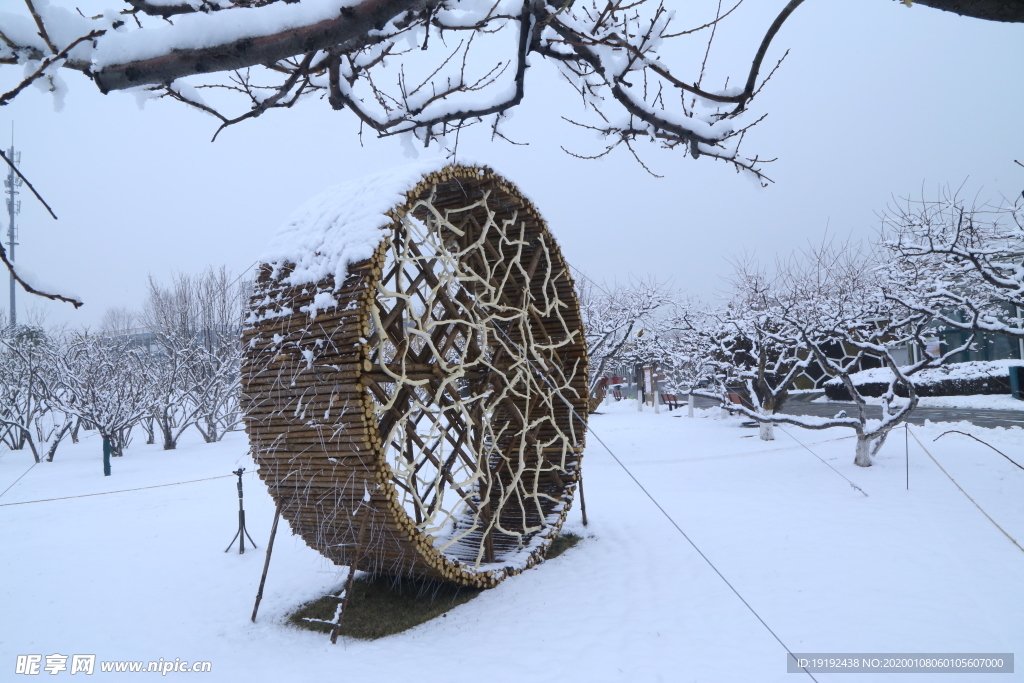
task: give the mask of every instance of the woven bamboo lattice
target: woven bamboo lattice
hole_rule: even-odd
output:
[[[417,576],[488,588],[540,561],[560,529],[577,489],[587,410],[587,358],[578,304],[570,272],[537,209],[509,182],[486,168],[452,165],[425,175],[387,215],[391,219],[370,259],[348,264],[344,282],[328,276],[313,284],[291,285],[289,263],[262,266],[244,339],[247,351],[242,373],[245,424],[261,475],[295,533],[332,562],[379,574]]]

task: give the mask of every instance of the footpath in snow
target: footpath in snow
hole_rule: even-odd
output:
[[[32,466],[28,453],[0,451],[0,505],[0,672],[0,680],[34,680],[13,674],[18,654],[96,654],[98,670],[86,680],[123,680],[125,674],[99,672],[99,661],[210,661],[211,671],[196,678],[209,681],[397,680],[578,681],[798,681],[808,676],[786,673],[786,652],[591,435],[584,463],[589,527],[581,527],[578,505],[570,515],[570,529],[586,537],[580,545],[437,619],[402,634],[370,642],[347,640],[331,647],[327,636],[288,627],[285,616],[301,603],[337,588],[345,575],[281,527],[257,624],[249,621],[273,513],[273,502],[254,473],[244,435],[235,433],[213,446],[190,440],[169,453],[136,441],[103,478],[100,442],[93,436],[60,448],[55,462]],[[810,433],[786,426],[768,443],[734,419],[716,419],[718,410],[700,410],[692,420],[683,411],[638,413],[633,401],[622,401],[591,417],[596,432],[784,642],[795,652],[1024,653],[1024,554],[983,516],[910,438],[908,492],[903,431],[893,434],[871,469],[853,467],[853,440],[844,429]],[[931,441],[948,428],[970,431],[1019,461],[1024,451],[1024,429],[981,429],[962,423],[911,428],[947,471],[1014,539],[1024,540],[1024,472],[984,446],[958,434]],[[234,470],[244,466],[247,523],[260,550],[223,552],[238,526]],[[903,674],[898,681],[978,681],[970,675]],[[819,682],[848,680],[836,674],[815,674]],[[1024,680],[1020,673],[995,676],[998,681]],[[67,671],[39,676],[61,681]]]

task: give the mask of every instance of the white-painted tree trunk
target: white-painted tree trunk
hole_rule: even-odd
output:
[[[759,431],[760,439],[764,441],[771,441],[775,440],[774,433],[774,423],[760,422],[759,425]],[[762,407],[757,410],[762,415],[768,415],[769,411]]]
[[[872,465],[871,458],[871,447],[874,440],[868,437],[857,435],[855,465],[863,467],[868,467]]]
[[[693,418],[694,416],[694,395],[690,391],[688,399],[688,417]]]
[[[659,405],[660,401],[660,391],[656,390],[653,395],[654,410],[655,414],[660,414],[660,409]]]

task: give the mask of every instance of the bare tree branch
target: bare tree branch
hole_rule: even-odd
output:
[[[0,260],[6,267],[15,281],[19,283],[26,292],[32,294],[56,301],[61,301],[71,303],[76,309],[82,306],[83,302],[76,299],[57,294],[48,293],[36,289],[27,283],[24,279],[20,277],[15,269],[14,265],[9,259],[5,248],[0,244]]]
[[[2,150],[0,150],[0,156],[8,165],[29,188],[36,197],[44,206],[53,218],[57,221],[57,217],[51,208],[34,187]]]

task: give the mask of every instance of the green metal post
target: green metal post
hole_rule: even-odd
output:
[[[111,446],[110,439],[105,437],[103,440],[103,451],[104,455],[103,459],[104,471],[104,476],[111,476],[111,470],[110,460],[111,454]]]
[[[1011,366],[1008,368],[1009,372],[1009,377],[1012,398],[1024,400],[1024,386],[1022,386],[1022,380],[1024,380],[1024,367],[1018,366]]]

